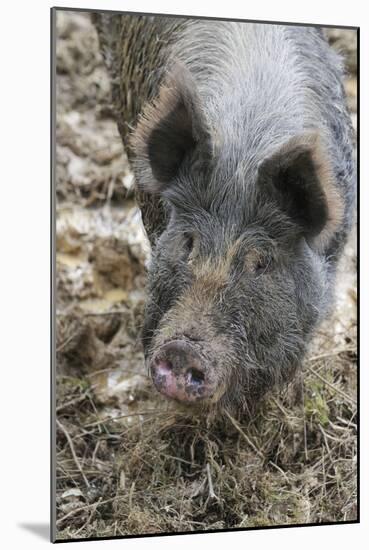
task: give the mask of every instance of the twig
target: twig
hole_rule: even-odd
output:
[[[83,315],[86,316],[104,316],[118,314],[122,314],[127,313],[127,310],[120,309],[120,310],[107,311],[103,312],[83,312]]]
[[[306,421],[305,402],[305,400],[304,381],[302,376],[300,376],[301,380],[302,401],[303,415],[303,419],[304,439],[304,451],[306,463],[308,460],[307,437]]]
[[[287,475],[278,465],[271,461],[269,461],[270,466],[271,465],[279,471],[283,476],[288,483],[292,482],[291,481],[291,480]]]
[[[275,397],[274,398],[272,395],[271,400],[277,407],[282,413],[282,414],[288,418],[289,418],[289,416],[285,409],[282,406]]]
[[[321,425],[319,423],[319,428],[323,436],[326,448],[327,448],[328,457],[330,457],[332,451],[331,450],[328,444],[327,437],[325,432]]]
[[[231,422],[237,430],[242,436],[251,448],[257,453],[259,457],[265,460],[265,456],[264,455],[249,438],[244,432],[237,422],[230,414],[228,411],[225,411],[226,415],[227,415]]]
[[[327,438],[340,444],[341,444],[347,439],[339,438],[335,437],[328,433],[329,432],[324,432],[326,437]]]
[[[349,421],[339,416],[337,416],[337,420],[341,421],[344,425],[345,424],[350,427],[355,427],[353,428],[357,429],[357,424],[353,422],[350,419]]]
[[[126,497],[120,497],[117,496],[92,504],[82,506],[78,508],[76,508],[72,510],[56,521],[56,525],[60,525],[62,523],[67,519],[72,516],[82,511],[91,509],[92,508],[97,508],[97,507],[111,502],[115,500],[124,498]]]
[[[150,415],[155,416],[165,415],[169,414],[165,411],[155,411],[154,409],[151,411],[146,411],[128,414],[121,415],[113,417],[106,417],[97,421],[85,425],[84,428],[94,427],[111,421],[118,420],[131,417],[140,416]],[[169,415],[172,416],[174,415]]]
[[[130,488],[129,493],[129,507],[130,511],[132,509],[132,505],[133,495],[135,488],[135,481],[133,481]]]
[[[91,487],[84,473],[77,456],[75,451],[73,442],[68,432],[61,422],[57,419],[56,421],[58,426],[64,434],[68,442],[74,461],[76,465],[82,476],[86,486],[87,488]]]
[[[206,468],[207,474],[209,489],[209,498],[215,499],[218,500],[218,498],[214,491],[211,475],[210,466],[208,462],[206,465]]]
[[[87,526],[91,521],[92,518],[96,511],[97,505],[98,507],[98,502],[96,502],[94,507],[91,511],[89,516],[86,521],[77,531],[73,533],[73,537],[76,538],[76,537],[83,529],[87,527]],[[100,499],[101,501],[101,496]]]
[[[67,402],[63,403],[56,408],[56,412],[58,412],[61,410],[77,403],[84,400],[87,396],[88,392],[89,391],[85,392],[81,395]]]
[[[308,359],[310,363],[311,362],[330,357],[338,355],[345,352],[349,353],[353,353],[357,351],[357,349],[355,348],[342,348],[337,350],[328,352],[317,356],[314,356]]]
[[[352,398],[340,389],[328,381],[321,375],[313,370],[311,367],[307,367],[308,370],[322,381],[332,389],[338,393],[346,399],[355,405],[357,404],[356,400]]]
[[[98,449],[100,445],[101,441],[102,440],[98,439],[94,450],[92,456],[92,462],[93,466],[95,464],[96,456]]]
[[[127,313],[127,309],[119,309],[115,310],[102,312],[86,312],[82,311],[82,312],[79,311],[77,316],[102,316]],[[76,312],[57,312],[56,315],[58,317],[66,317],[71,316]]]
[[[181,458],[175,456],[169,455],[165,453],[160,452],[160,455],[166,458],[172,459],[173,460],[178,461],[185,464],[196,467],[199,467],[199,464],[192,462],[190,462]]]
[[[59,352],[66,347],[69,342],[72,341],[75,336],[74,332],[71,336],[70,336],[56,348],[56,352]]]
[[[326,479],[325,458],[324,460],[325,455],[324,451],[324,447],[322,447],[322,468],[323,482],[322,486],[323,488],[323,492],[326,499],[327,494],[326,487],[327,484]]]

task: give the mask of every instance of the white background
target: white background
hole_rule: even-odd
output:
[[[49,133],[50,106],[49,97],[49,9],[53,4],[50,0],[24,1],[7,0],[1,5],[0,126],[1,137],[0,230],[1,285],[0,316],[0,386],[1,390],[0,505],[1,544],[3,548],[38,548],[47,544],[47,527],[49,519],[49,420],[50,308],[49,289],[50,257],[49,217],[50,185]],[[361,175],[361,313],[362,348],[361,353],[361,479],[361,524],[330,527],[314,527],[259,531],[79,543],[86,548],[111,547],[165,549],[174,546],[178,548],[200,548],[206,544],[217,546],[299,549],[333,547],[337,550],[353,547],[366,548],[369,540],[368,515],[369,466],[368,461],[368,335],[368,287],[365,283],[369,275],[366,239],[368,235],[368,125],[369,97],[368,80],[369,18],[365,11],[366,1],[329,2],[311,0],[238,2],[230,0],[216,4],[212,1],[198,0],[164,1],[70,0],[61,6],[170,13],[361,26],[361,148],[362,152]]]

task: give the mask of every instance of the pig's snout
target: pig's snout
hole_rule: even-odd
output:
[[[151,361],[150,370],[153,381],[158,391],[170,398],[186,403],[190,403],[211,397],[214,392],[214,386],[210,381],[202,360],[191,344],[184,341],[176,340],[163,345]]]

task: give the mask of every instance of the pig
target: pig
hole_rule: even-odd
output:
[[[268,390],[288,383],[299,369],[315,330],[332,310],[337,265],[353,221],[356,179],[353,131],[343,90],[343,61],[329,46],[322,30],[316,27],[101,13],[93,15],[103,54],[112,78],[112,95],[118,127],[135,175],[138,202],[153,252],[148,275],[148,293],[142,337],[146,363],[155,388],[164,396],[196,412],[250,410]]]

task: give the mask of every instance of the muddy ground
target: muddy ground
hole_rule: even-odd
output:
[[[146,373],[139,335],[145,299],[146,267],[150,253],[132,191],[133,180],[122,147],[110,105],[109,81],[99,53],[96,33],[85,13],[57,13],[57,152],[56,163],[57,231],[57,539],[311,523],[355,520],[356,512],[356,246],[353,234],[341,263],[335,313],[320,329],[312,345],[301,376],[284,391],[268,395],[252,420],[233,418],[208,421],[178,413],[155,392]],[[345,84],[353,120],[356,127],[356,40],[354,31],[330,31],[330,41],[344,53],[348,72]]]

